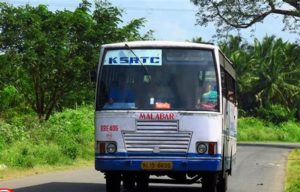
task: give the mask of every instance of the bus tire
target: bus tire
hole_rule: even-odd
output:
[[[202,191],[205,192],[217,192],[217,174],[215,173],[209,173],[211,174],[206,174],[202,179]]]
[[[218,182],[218,192],[225,192],[227,191],[228,181],[228,173],[223,174],[225,175],[221,174],[218,176],[220,176]]]
[[[149,181],[149,175],[147,174],[138,174],[136,179],[137,183],[137,191],[140,192],[146,192],[148,191]]]
[[[134,190],[135,186],[135,174],[131,173],[124,173],[123,176],[123,188],[125,191],[129,191],[130,192]]]
[[[121,177],[120,173],[116,172],[107,172],[105,173],[106,177],[106,192],[120,192],[121,181]]]

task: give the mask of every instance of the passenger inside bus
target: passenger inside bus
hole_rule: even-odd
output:
[[[117,108],[126,108],[131,107],[127,104],[124,106],[123,107],[124,103],[134,103],[135,99],[135,95],[133,91],[128,84],[126,79],[125,75],[120,75],[117,81],[113,81],[113,82],[109,90],[109,96],[108,105],[104,106],[107,108],[112,108],[110,107]]]
[[[197,104],[197,108],[205,110],[214,110],[216,108],[218,101],[218,92],[216,90],[216,86],[215,86],[211,83],[210,82],[206,82],[204,85],[204,86],[201,97],[198,99]]]

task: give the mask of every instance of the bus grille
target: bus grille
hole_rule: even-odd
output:
[[[123,132],[123,135],[125,143],[126,150],[129,152],[149,152],[158,153],[162,152],[183,153],[187,153],[192,133],[190,132],[178,132],[178,121],[136,121],[136,131],[127,132]]]

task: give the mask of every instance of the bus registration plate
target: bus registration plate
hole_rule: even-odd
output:
[[[173,166],[172,162],[168,162],[162,161],[164,162],[148,161],[143,161],[141,164],[141,168],[145,170],[170,170],[174,167]]]

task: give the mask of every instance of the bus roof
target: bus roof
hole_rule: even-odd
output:
[[[156,46],[163,47],[181,47],[196,48],[200,48],[215,49],[219,47],[211,44],[197,43],[188,42],[170,41],[132,41],[130,42],[125,42],[108,44],[102,45],[102,48],[113,48],[124,47],[126,43],[129,47],[158,47]]]

